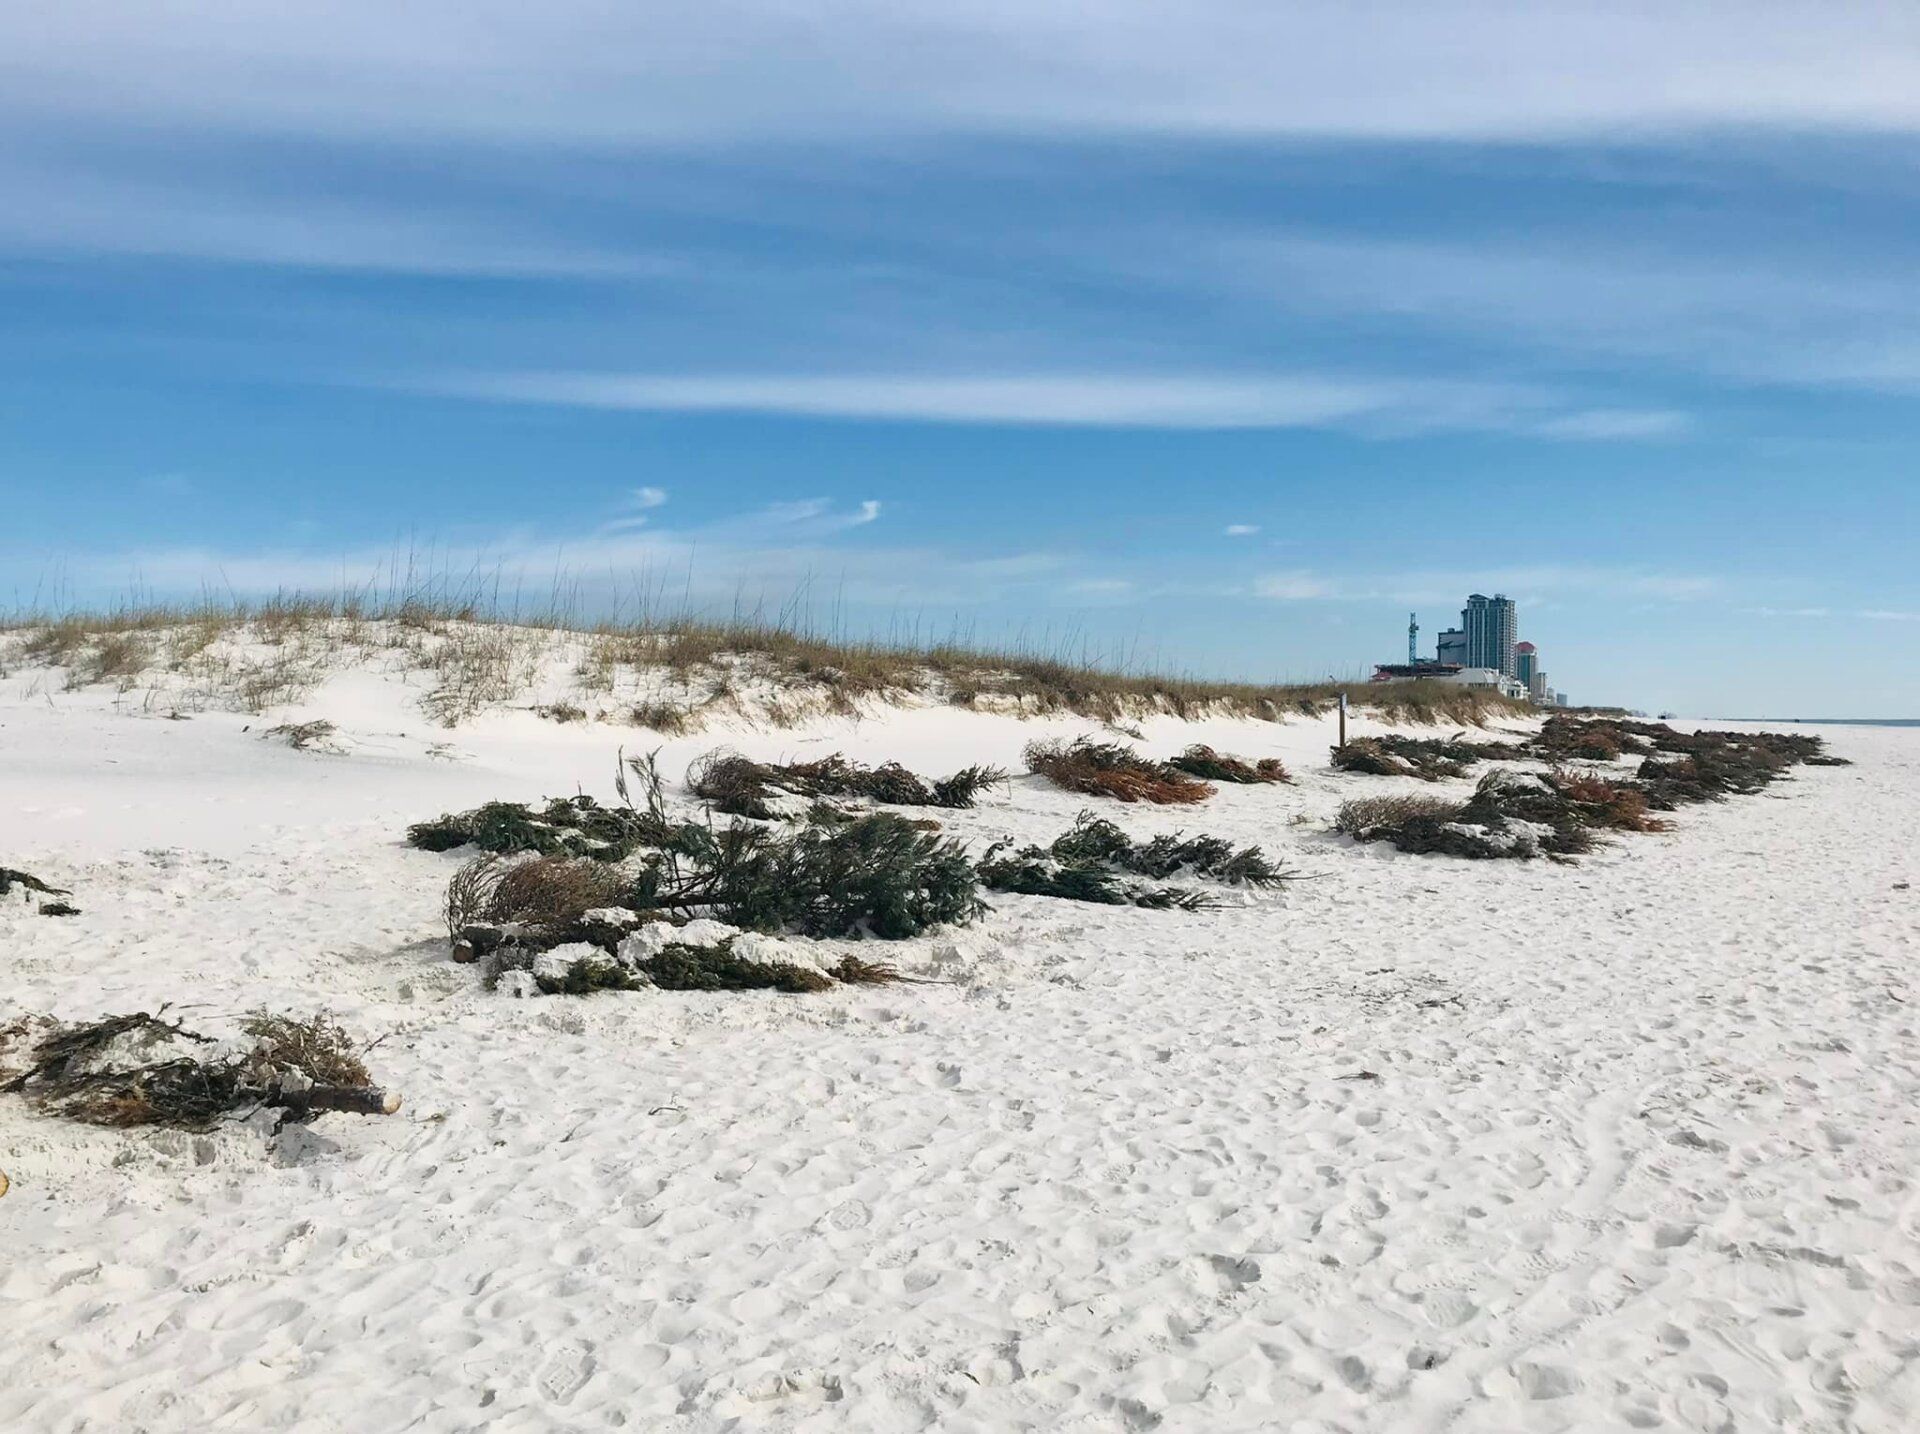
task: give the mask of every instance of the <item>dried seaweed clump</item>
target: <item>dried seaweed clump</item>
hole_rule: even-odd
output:
[[[1198,910],[1218,903],[1209,893],[1185,888],[1147,885],[1131,878],[1145,877],[1160,881],[1180,875],[1255,888],[1271,887],[1295,875],[1276,866],[1256,845],[1238,849],[1220,837],[1165,835],[1136,843],[1113,823],[1083,812],[1072,827],[1044,848],[1002,842],[990,849],[980,863],[981,880],[989,889],[1106,904]]]
[[[1196,744],[1168,761],[1168,765],[1179,771],[1202,780],[1235,784],[1268,784],[1289,782],[1291,778],[1278,758],[1263,758],[1251,763],[1240,757],[1219,753],[1207,746]]]
[[[721,750],[706,754],[689,768],[686,780],[691,791],[723,813],[764,820],[790,814],[774,804],[781,795],[802,798],[862,798],[884,804],[955,809],[973,807],[980,791],[1007,778],[1005,771],[986,765],[971,766],[930,783],[894,761],[871,767],[835,754],[810,762],[782,764],[761,763],[733,752]]]
[[[1168,805],[1200,803],[1213,795],[1214,787],[1170,764],[1145,758],[1123,746],[1082,738],[1069,743],[1046,741],[1032,743],[1026,748],[1025,757],[1029,769],[1066,790],[1123,801]]]
[[[137,1012],[80,1023],[41,1022],[9,1028],[14,1038],[31,1037],[23,1056],[9,1059],[9,1076],[0,1090],[23,1095],[36,1110],[89,1124],[119,1128],[155,1125],[202,1131],[232,1113],[262,1107],[279,1109],[286,1118],[305,1119],[326,1110],[388,1115],[399,1108],[399,1098],[372,1086],[370,1074],[346,1033],[324,1016],[302,1022],[261,1012],[243,1023],[249,1045],[220,1041],[153,1014]]]

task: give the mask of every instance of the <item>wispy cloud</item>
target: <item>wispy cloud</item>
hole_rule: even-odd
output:
[[[138,148],[129,153],[62,152],[39,161],[0,157],[0,189],[9,199],[0,210],[0,247],[30,254],[137,256],[309,269],[485,278],[657,279],[677,274],[682,261],[648,250],[590,246],[555,236],[501,202],[479,209],[421,192],[404,195],[319,191],[277,192],[254,176],[214,177]],[[6,137],[5,106],[0,101],[0,138]]]
[[[835,544],[831,529],[773,530],[742,521],[681,530],[651,529],[578,535],[504,534],[491,539],[444,543],[425,553],[364,548],[333,554],[301,549],[178,547],[108,551],[68,556],[57,563],[58,585],[86,602],[136,591],[166,598],[212,590],[255,596],[287,591],[400,590],[425,578],[452,592],[468,586],[476,595],[523,591],[535,607],[556,584],[566,599],[599,610],[684,596],[697,607],[745,608],[846,603],[893,611],[960,610],[990,603],[1048,604],[1085,581],[1084,599],[1105,602],[1113,596],[1075,555],[1038,548],[966,555],[929,545],[860,546]]]
[[[1502,592],[1522,602],[1539,602],[1559,597],[1626,598],[1673,602],[1691,601],[1712,595],[1722,586],[1717,579],[1702,575],[1653,572],[1639,569],[1570,564],[1507,569],[1462,569],[1333,575],[1301,570],[1265,574],[1254,581],[1251,591],[1258,597],[1287,601],[1326,600],[1355,601],[1389,601],[1413,604],[1460,604],[1467,592]]]
[[[1373,315],[1437,335],[1486,339],[1590,359],[1656,361],[1677,369],[1740,381],[1895,387],[1920,386],[1920,346],[1912,339],[1920,314],[1905,255],[1839,262],[1833,247],[1814,254],[1709,251],[1656,232],[1599,243],[1572,236],[1546,253],[1495,235],[1470,242],[1420,241],[1302,232],[1179,235],[1163,239],[1162,272],[1191,276],[1193,252],[1212,252],[1218,261],[1206,270],[1222,284],[1271,306],[1300,314]],[[1541,434],[1569,438],[1658,438],[1684,431],[1690,418],[1674,410],[1605,406],[1544,420]]]
[[[1287,601],[1312,600],[1342,596],[1336,585],[1326,579],[1309,572],[1297,571],[1266,574],[1256,579],[1252,590],[1258,597]]]
[[[1770,618],[1795,619],[1825,619],[1858,620],[1878,622],[1920,622],[1920,611],[1878,608],[1837,609],[1823,606],[1805,606],[1792,608],[1758,607],[1746,609],[1752,615]]]
[[[632,531],[646,526],[652,521],[651,511],[664,505],[668,500],[667,490],[656,486],[643,486],[632,490],[622,506],[625,511],[604,523],[598,531],[602,534],[614,534]]]
[[[801,12],[777,0],[671,7],[612,7],[586,0],[475,9],[451,0],[418,0],[401,10],[369,0],[299,11],[228,4],[157,8],[142,5],[14,6],[0,10],[0,94],[17,117],[249,132],[647,144],[858,132],[1512,137],[1757,125],[1906,130],[1920,123],[1920,49],[1909,9],[1868,0],[1786,0],[1762,6],[1734,0],[1631,6],[1592,0],[1458,7],[1403,0],[1356,10],[1340,0],[1299,0],[1281,7],[1203,0],[1172,8],[1149,0],[1111,0],[1095,25],[1069,0],[951,6],[915,0],[845,0]]]
[[[1689,415],[1673,410],[1623,410],[1593,409],[1542,420],[1533,431],[1540,437],[1597,441],[1669,437],[1684,433],[1694,425]]]
[[[777,502],[734,522],[734,526],[749,528],[771,527],[789,530],[788,535],[800,531],[817,536],[865,526],[877,521],[883,506],[876,500],[864,500],[851,509],[836,511],[831,499],[813,498],[802,500]]]
[[[1259,525],[1243,523],[1234,523],[1226,526],[1223,530],[1223,535],[1231,537],[1243,537],[1257,535],[1261,530]]]
[[[446,377],[416,385],[426,390],[477,399],[667,413],[738,413],[874,421],[1214,430],[1347,427],[1390,435],[1441,430],[1481,430],[1566,438],[1637,438],[1665,434],[1678,426],[1676,414],[1587,409],[1545,389],[1528,385],[1318,374],[1226,375],[1014,372],[1005,374],[701,375],[530,373]]]
[[[1115,578],[1082,578],[1065,583],[1060,591],[1069,599],[1098,604],[1125,602],[1137,596],[1138,586],[1130,580]]]

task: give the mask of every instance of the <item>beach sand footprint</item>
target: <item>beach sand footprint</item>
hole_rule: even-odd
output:
[[[590,1348],[582,1344],[569,1342],[555,1349],[541,1369],[536,1381],[539,1392],[549,1402],[562,1405],[570,1403],[592,1378],[596,1368],[596,1362]]]

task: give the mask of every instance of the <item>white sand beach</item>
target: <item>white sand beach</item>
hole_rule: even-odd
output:
[[[907,1431],[1912,1431],[1920,1404],[1920,729],[1823,729],[1850,767],[1799,770],[1761,795],[1680,811],[1669,832],[1620,839],[1572,866],[1405,856],[1327,830],[1341,801],[1401,785],[1328,770],[1331,719],[1146,721],[1144,748],[1163,755],[1196,741],[1289,764],[1293,785],[1225,789],[1195,810],[1106,810],[1134,834],[1203,830],[1258,844],[1312,878],[1196,914],[997,895],[979,924],[861,951],[935,983],[791,995],[639,992],[510,1000],[449,961],[439,900],[459,857],[404,847],[406,824],[487,799],[611,792],[617,754],[661,746],[664,772],[723,742],[760,757],[845,753],[937,775],[982,760],[1017,769],[1025,742],[1100,727],[928,706],[659,739],[633,729],[496,711],[449,731],[421,716],[415,690],[373,672],[340,676],[284,715],[334,720],[339,750],[292,751],[253,716],[166,712],[20,670],[0,682],[0,859],[71,889],[82,916],[49,920],[17,898],[0,903],[0,1018],[159,1009],[220,1029],[253,1008],[336,1014],[406,1106],[386,1120],[336,1115],[270,1137],[265,1116],[205,1134],[87,1129],[1,1097],[0,1428],[24,1431],[384,1430]],[[1088,803],[1024,774],[942,823],[978,851],[995,838],[1051,839]]]

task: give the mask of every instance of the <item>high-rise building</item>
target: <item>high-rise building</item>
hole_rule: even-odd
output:
[[[1440,630],[1437,640],[1436,661],[1445,664],[1467,665],[1467,643],[1465,631],[1457,628]]]
[[[1530,642],[1522,641],[1515,644],[1515,677],[1531,689],[1538,666],[1536,646]]]
[[[1535,703],[1545,703],[1549,697],[1545,670],[1541,667],[1537,648],[1532,642],[1522,641],[1515,644],[1516,677],[1526,689],[1529,696]]]
[[[1467,649],[1466,666],[1492,668],[1509,677],[1516,677],[1515,646],[1517,627],[1515,604],[1500,593],[1490,598],[1482,594],[1471,594],[1462,615]]]

